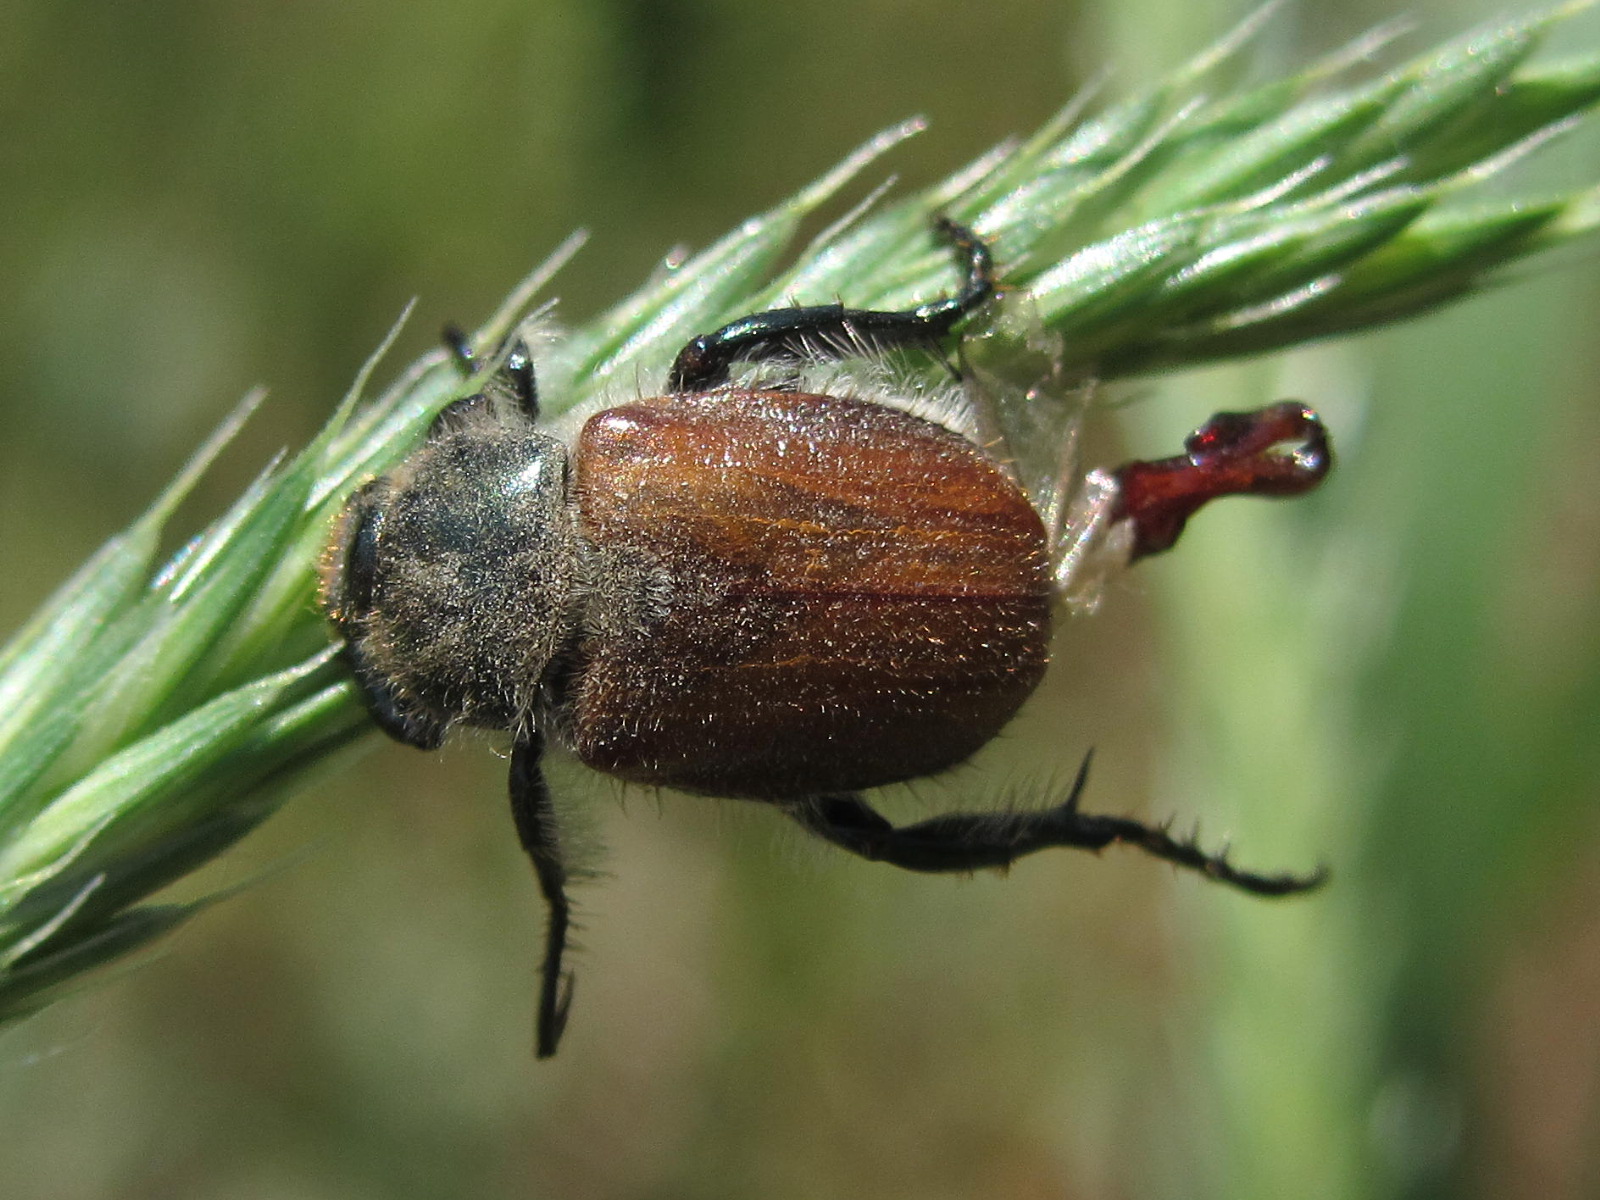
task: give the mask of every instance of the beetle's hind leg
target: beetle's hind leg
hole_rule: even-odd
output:
[[[1086,757],[1066,798],[1053,808],[1020,812],[954,813],[897,828],[854,793],[816,797],[791,807],[790,815],[809,831],[861,857],[920,872],[968,872],[982,868],[1006,867],[1020,858],[1047,848],[1070,847],[1097,851],[1117,842],[1135,846],[1154,856],[1245,891],[1262,896],[1287,895],[1312,889],[1324,882],[1325,870],[1306,875],[1256,873],[1235,868],[1224,853],[1208,853],[1193,842],[1176,839],[1164,828],[1149,826],[1131,818],[1083,813],[1078,804],[1087,780],[1090,759]]]
[[[571,907],[565,891],[568,875],[561,844],[560,831],[541,764],[545,744],[541,735],[533,732],[518,739],[513,749],[509,781],[511,808],[519,838],[530,858],[549,911],[537,1022],[537,1056],[546,1059],[555,1053],[567,1021],[573,990],[573,975],[562,967],[571,920]]]
[[[1100,579],[1111,570],[1171,548],[1180,537],[1189,518],[1211,501],[1230,496],[1296,496],[1317,488],[1332,467],[1333,455],[1327,430],[1317,412],[1288,400],[1249,412],[1219,412],[1186,439],[1183,454],[1155,461],[1135,460],[1113,470],[1090,471],[1066,505],[1043,506],[1051,544],[1052,581],[1058,598],[1074,604],[1096,596]]]
[[[1248,412],[1219,412],[1186,439],[1184,453],[1167,459],[1126,463],[1114,472],[1118,491],[1116,520],[1126,519],[1133,533],[1132,560],[1167,550],[1179,539],[1189,518],[1207,503],[1226,496],[1247,495],[1270,497],[1298,496],[1317,488],[1333,466],[1333,454],[1327,430],[1317,412],[1297,402],[1286,401]]]

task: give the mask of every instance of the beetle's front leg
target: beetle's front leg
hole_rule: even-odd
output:
[[[510,397],[530,422],[536,422],[540,414],[538,388],[530,350],[522,338],[518,337],[510,346],[496,380],[492,380],[485,390],[490,392],[497,383],[509,391]],[[458,368],[469,378],[478,372],[479,361],[466,334],[459,326],[448,324],[442,330],[443,340]],[[440,416],[463,404],[478,400],[479,396],[472,396],[447,407]]]
[[[560,832],[541,765],[545,739],[532,732],[520,738],[514,745],[510,767],[509,788],[512,814],[521,843],[531,859],[539,885],[548,906],[548,922],[537,1023],[537,1055],[542,1059],[554,1055],[566,1023],[573,992],[573,976],[562,967],[571,916],[570,903],[564,891],[568,876],[561,845]]]

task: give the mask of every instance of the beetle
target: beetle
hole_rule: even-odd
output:
[[[374,721],[395,740],[434,750],[456,724],[510,732],[510,809],[549,911],[537,1020],[537,1054],[554,1054],[570,1010],[568,861],[540,760],[554,741],[589,767],[630,783],[773,804],[812,834],[862,857],[921,872],[973,872],[1051,847],[1098,849],[1119,841],[1252,893],[1277,896],[1315,887],[1321,875],[1255,874],[1136,819],[1083,812],[1087,757],[1064,797],[1037,811],[949,813],[897,828],[872,807],[864,792],[953,768],[998,734],[1040,681],[1048,663],[1052,613],[1091,551],[1130,560],[1170,547],[1190,513],[1219,494],[1297,494],[1317,485],[1332,463],[1326,432],[1316,414],[1295,404],[1213,417],[1178,457],[1091,475],[1081,516],[1051,529],[1000,459],[948,424],[845,391],[802,391],[796,364],[902,350],[939,352],[958,324],[992,302],[996,288],[990,248],[968,228],[941,218],[936,230],[956,251],[963,279],[956,294],[901,311],[799,306],[751,314],[686,343],[671,367],[663,394],[605,407],[565,439],[541,424],[534,365],[518,340],[477,392],[444,408],[413,455],[357,490],[343,511],[322,566],[322,601]],[[457,361],[470,373],[478,365],[463,334],[446,331]],[[777,375],[735,380],[736,366],[777,362]]]

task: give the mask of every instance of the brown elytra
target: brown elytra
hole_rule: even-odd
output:
[[[585,425],[574,456],[581,537],[642,573],[650,601],[622,627],[588,638],[579,655],[571,713],[573,744],[583,763],[628,780],[728,796],[776,799],[858,790],[938,772],[965,759],[996,735],[1038,683],[1047,665],[1051,601],[1046,535],[1039,517],[1017,486],[968,439],[902,411],[859,400],[791,392],[737,390],[656,398],[603,411]]]

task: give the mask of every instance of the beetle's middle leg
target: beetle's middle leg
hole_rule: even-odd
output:
[[[1029,854],[1055,847],[1100,850],[1115,842],[1134,846],[1152,855],[1248,892],[1271,897],[1314,889],[1324,881],[1325,871],[1305,875],[1256,873],[1235,868],[1223,853],[1206,853],[1193,842],[1176,839],[1164,828],[1149,826],[1131,818],[1084,813],[1078,806],[1090,765],[1086,758],[1066,798],[1054,807],[1040,810],[949,814],[897,828],[854,793],[816,797],[789,808],[790,815],[811,832],[863,858],[922,872],[968,872],[983,868],[1004,867]]]
[[[781,359],[804,359],[819,354],[833,357],[848,356],[859,346],[878,352],[905,346],[935,348],[959,321],[985,305],[995,294],[994,266],[987,244],[968,228],[942,216],[935,223],[935,231],[957,250],[964,278],[958,294],[904,310],[867,310],[846,308],[838,304],[777,309],[749,314],[713,332],[692,339],[678,354],[669,372],[666,390],[670,395],[710,390],[727,385],[734,363]]]

